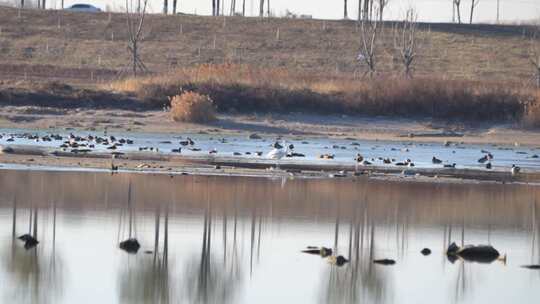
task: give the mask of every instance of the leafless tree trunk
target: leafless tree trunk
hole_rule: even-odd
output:
[[[382,23],[372,20],[362,20],[360,30],[360,36],[361,42],[360,51],[357,59],[360,63],[366,66],[366,71],[363,76],[368,75],[372,78],[375,74],[376,70],[376,62],[378,39],[379,34],[382,32],[380,28]]]
[[[165,16],[168,12],[168,0],[164,0],[163,5],[163,14],[165,14]]]
[[[370,7],[372,3],[373,0],[364,0],[364,8],[363,12],[364,16],[363,15],[363,20],[365,20],[365,21],[369,19],[369,15]]]
[[[267,0],[267,17],[270,17],[271,15],[271,13],[270,0]]]
[[[21,0],[20,3],[20,8],[24,8],[24,0]]]
[[[403,67],[405,78],[412,78],[412,66],[417,55],[418,40],[417,37],[417,14],[414,9],[411,8],[406,11],[406,16],[402,23],[394,28],[393,34],[394,38],[394,46],[399,55]]]
[[[362,18],[362,0],[359,0],[358,3],[358,20],[359,22]]]
[[[42,4],[41,7],[42,9],[46,9],[46,0],[42,0]]]
[[[61,3],[61,8],[64,9],[64,0],[62,0]]]
[[[262,17],[264,16],[264,6],[265,0],[260,0],[260,5],[259,16]]]
[[[461,24],[461,13],[460,8],[461,0],[453,0],[454,5],[457,15],[457,19],[459,24]]]
[[[216,16],[219,16],[220,14],[220,10],[221,0],[216,0]]]
[[[236,0],[231,0],[230,16],[234,16],[236,11]]]
[[[348,19],[348,13],[347,0],[344,0],[344,19]]]
[[[173,15],[176,15],[177,7],[177,0],[173,0],[173,6],[172,11]]]
[[[144,72],[148,70],[140,58],[139,51],[140,43],[142,40],[142,34],[146,12],[147,4],[148,0],[143,0],[143,4],[142,9],[138,9],[137,13],[132,13],[132,6],[130,6],[130,0],[126,0],[126,14],[128,34],[128,46],[127,48],[130,54],[131,60],[131,67],[134,77],[138,76],[137,75],[137,71],[139,70]]]
[[[242,9],[242,16],[246,17],[245,16],[246,6],[246,0],[243,0]]]
[[[216,0],[212,0],[212,16],[215,16],[216,14]]]
[[[530,40],[529,56],[529,60],[532,65],[534,69],[534,75],[535,83],[536,87],[540,89],[540,41],[538,36],[540,32],[540,27],[535,34],[534,34]]]
[[[389,0],[378,0],[378,4],[379,12],[378,11],[379,17],[379,21],[381,21],[382,23],[383,18],[383,14],[384,10],[388,4]]]
[[[473,17],[475,8],[478,4],[480,0],[471,0],[471,4],[470,17],[470,23],[471,25],[473,21]]]

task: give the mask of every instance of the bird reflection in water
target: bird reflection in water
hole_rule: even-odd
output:
[[[5,283],[12,286],[5,295],[5,299],[0,300],[3,303],[12,303],[13,299],[17,299],[17,303],[56,303],[61,300],[64,280],[64,276],[63,265],[61,255],[57,252],[55,244],[56,240],[56,201],[53,202],[53,207],[48,210],[54,214],[47,214],[47,219],[42,219],[41,223],[43,227],[51,225],[50,220],[52,217],[52,242],[29,246],[26,240],[24,245],[18,240],[16,236],[19,231],[17,228],[17,216],[21,210],[18,210],[17,198],[13,198],[12,227],[12,238],[10,243],[6,246],[0,249],[0,253],[1,265],[8,278]],[[30,233],[25,234],[33,239],[37,238],[38,232],[38,220],[39,208],[35,206],[22,212],[28,212]]]

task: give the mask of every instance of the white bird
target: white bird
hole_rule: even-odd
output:
[[[287,149],[283,148],[273,148],[266,156],[267,158],[272,159],[278,160],[286,156],[288,152]]]
[[[521,168],[515,165],[513,165],[512,164],[511,173],[513,176],[518,174],[519,173],[520,173]]]
[[[277,141],[273,146],[274,147],[266,156],[267,158],[276,160],[276,168],[280,169],[279,168],[279,160],[286,156],[289,152],[289,150],[288,146],[284,143],[280,145]]]

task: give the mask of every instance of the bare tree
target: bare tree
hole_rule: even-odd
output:
[[[163,3],[163,14],[165,14],[165,16],[168,12],[168,0],[164,0]]]
[[[366,70],[364,74],[373,77],[376,71],[376,59],[377,53],[378,37],[381,32],[381,28],[382,23],[372,20],[363,20],[359,23],[361,24],[360,29],[360,51],[358,55],[357,59],[361,64],[366,66]]]
[[[242,16],[246,17],[245,16],[246,6],[246,0],[243,0],[242,9]]]
[[[358,20],[359,22],[362,18],[362,0],[358,0]]]
[[[172,11],[173,15],[176,15],[177,7],[177,0],[173,0],[173,4]]]
[[[147,4],[148,0],[143,0],[143,4],[142,9],[138,8],[137,12],[133,13],[132,5],[130,5],[130,0],[126,0],[126,13],[128,36],[128,44],[127,48],[130,54],[131,60],[131,67],[134,77],[138,76],[137,75],[138,70],[145,72],[148,70],[140,58],[139,52],[140,48],[140,43],[142,40],[142,34],[146,12]]]
[[[262,17],[264,16],[264,6],[265,0],[260,0],[259,12],[259,16]]]
[[[470,17],[470,23],[471,25],[473,21],[473,17],[475,8],[478,4],[480,0],[471,0],[471,4]]]
[[[348,19],[348,7],[347,0],[344,0],[344,19]]]
[[[457,14],[457,19],[459,24],[461,24],[461,9],[460,11],[461,0],[453,0],[453,2],[454,8]]]
[[[532,65],[534,69],[534,75],[535,83],[537,88],[540,88],[540,42],[539,38],[540,26],[533,35],[530,40],[529,55],[528,53],[529,60]]]
[[[271,15],[271,13],[270,0],[267,0],[267,17],[270,17]]]
[[[216,16],[216,0],[212,0],[212,16]]]
[[[378,13],[379,17],[379,21],[382,21],[383,19],[383,14],[384,10],[388,4],[389,0],[378,0],[378,5],[379,11]]]
[[[231,0],[230,16],[234,16],[236,11],[236,0]]]
[[[412,78],[413,67],[412,66],[417,55],[417,49],[418,45],[417,32],[418,27],[417,20],[417,12],[412,8],[407,10],[405,18],[402,23],[394,27],[393,35],[394,37],[394,47],[398,54],[400,61],[403,66],[403,71],[406,78]]]
[[[216,0],[216,14],[214,15],[219,16],[220,14],[220,8],[221,2],[220,0]]]

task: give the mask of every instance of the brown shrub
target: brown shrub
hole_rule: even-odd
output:
[[[430,117],[449,120],[454,119],[473,121],[519,121],[525,117],[525,103],[521,101],[531,99],[531,92],[507,83],[495,83],[419,77],[411,80],[391,77],[380,77],[373,79],[358,79],[350,75],[320,75],[277,68],[264,68],[245,65],[224,64],[220,65],[203,65],[196,67],[181,68],[165,74],[152,76],[135,80],[130,79],[111,84],[114,89],[131,91],[147,104],[157,108],[168,104],[171,97],[179,94],[183,91],[191,91],[210,96],[219,112],[306,112],[328,114],[346,114],[421,117]]]
[[[204,123],[216,120],[214,105],[209,96],[189,91],[181,94],[182,95],[177,95],[171,98],[171,115],[174,121],[178,121],[200,123]]]
[[[536,128],[540,128],[540,91],[539,89],[536,93],[535,99],[531,101],[529,105],[526,113],[524,118],[524,122],[526,126]]]

